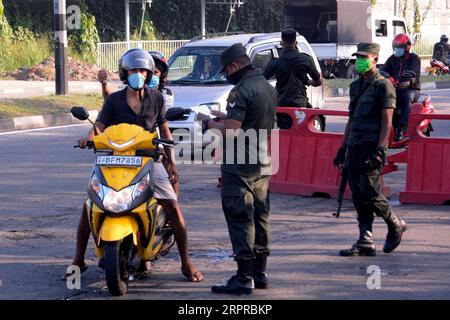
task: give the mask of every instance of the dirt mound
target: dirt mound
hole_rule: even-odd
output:
[[[45,60],[41,63],[32,67],[20,68],[14,71],[5,74],[5,76],[13,78],[17,80],[46,81],[55,81],[55,59],[51,57]],[[68,60],[68,76],[70,81],[84,80],[83,81],[97,80],[97,73],[101,68],[95,65],[75,60],[69,57]],[[112,80],[119,80],[118,74],[109,72],[109,78]]]

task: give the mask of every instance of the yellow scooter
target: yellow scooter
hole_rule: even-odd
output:
[[[159,145],[174,145],[174,141],[163,139],[158,139],[157,133],[152,133],[139,126],[122,123],[118,125],[110,126],[102,133],[95,135],[92,142],[88,143],[88,148],[94,149],[96,157],[87,192],[88,198],[85,203],[90,227],[95,242],[97,258],[102,259],[108,289],[112,295],[124,295],[127,290],[128,280],[136,271],[139,264],[139,259],[146,261],[153,261],[166,254],[174,243],[173,232],[168,222],[168,216],[157,203],[153,196],[154,188],[153,163],[161,157]],[[86,109],[82,107],[74,107],[70,110],[74,117],[80,120],[88,120],[93,124]],[[180,120],[183,116],[185,111],[181,108],[170,108],[165,116],[166,120]]]

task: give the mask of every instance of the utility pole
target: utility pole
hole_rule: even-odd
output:
[[[206,7],[205,0],[201,0],[201,35],[204,36],[206,35],[206,31],[205,12],[206,11],[205,8]]]
[[[148,4],[150,8],[153,0],[124,0],[125,10],[125,31],[126,35],[127,49],[130,49],[130,13],[129,11],[130,7],[130,3],[141,3],[143,7]]]
[[[129,6],[129,0],[124,0],[125,4],[125,31],[126,35],[127,49],[129,49],[130,43],[130,25]]]
[[[66,0],[54,0],[54,12],[55,56],[55,91],[56,95],[67,95],[68,93],[67,63],[67,46],[68,40],[67,40],[66,17]]]
[[[207,0],[201,0],[201,34],[203,37],[206,36],[206,17],[205,19],[206,11],[206,4],[215,5],[230,5],[232,9],[230,9],[231,11],[231,15],[234,11],[235,6],[239,7],[243,5],[244,4],[244,0],[211,0],[205,1]],[[226,30],[228,30],[230,22],[231,22],[231,17],[230,18],[227,25]]]

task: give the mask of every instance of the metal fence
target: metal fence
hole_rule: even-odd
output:
[[[120,42],[97,43],[97,65],[111,71],[117,71],[118,67],[118,61],[125,51],[132,48],[141,48],[147,51],[158,51],[163,53],[167,59],[179,48],[190,41],[188,40],[168,40],[164,41],[140,41]]]
[[[418,55],[422,57],[431,57],[433,53],[433,47],[436,42],[439,42],[439,38],[434,35],[425,35],[423,34],[418,37],[416,41],[412,47],[412,51]]]

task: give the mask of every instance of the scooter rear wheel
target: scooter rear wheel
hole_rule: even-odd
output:
[[[104,257],[104,263],[106,280],[108,289],[113,296],[119,296],[125,294],[127,291],[127,285],[122,279],[120,252],[120,242],[109,242],[104,245],[105,252]]]

